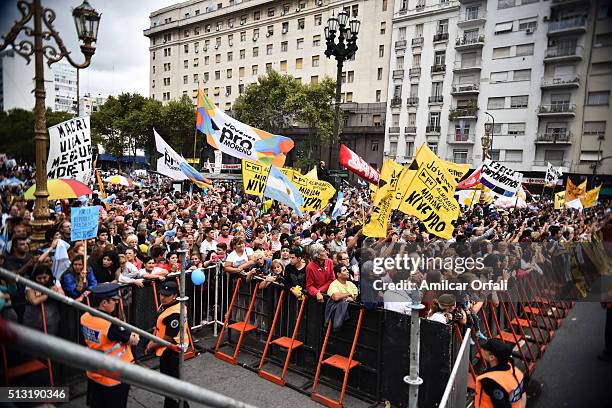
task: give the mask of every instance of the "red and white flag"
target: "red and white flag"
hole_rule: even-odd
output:
[[[341,165],[360,177],[372,184],[378,185],[380,177],[380,172],[369,164],[358,155],[343,144],[341,144],[339,157]]]
[[[470,188],[480,183],[481,173],[481,166],[479,166],[468,178],[458,183],[456,187],[457,190]]]

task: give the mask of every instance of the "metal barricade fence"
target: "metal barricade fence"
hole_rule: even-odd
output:
[[[469,341],[471,336],[471,329],[468,328],[465,334],[458,353],[456,359],[443,395],[438,408],[465,408],[467,403],[467,391],[468,367],[470,355]]]

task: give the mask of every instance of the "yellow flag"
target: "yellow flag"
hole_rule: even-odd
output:
[[[317,170],[316,166],[315,166],[308,172],[303,176],[313,179],[318,179]]]
[[[583,208],[589,208],[595,206],[597,202],[599,193],[601,188],[601,184],[600,186],[586,192],[585,197],[580,199],[583,205]]]
[[[401,198],[399,187],[401,185],[400,180],[408,169],[391,160],[385,160],[381,172],[379,186],[374,195],[372,212],[369,220],[363,228],[363,232],[365,236],[374,237],[386,237],[388,223],[392,212],[398,205]]]
[[[587,181],[586,179],[581,183],[578,186],[574,185],[570,178],[568,177],[566,188],[565,202],[570,202],[577,198],[583,198],[586,193]]]
[[[270,169],[270,166],[262,163],[243,159],[242,162],[242,166],[243,186],[245,193],[260,197],[263,196],[265,189]]]
[[[554,197],[554,209],[562,209],[564,205],[565,201],[565,197],[566,193],[565,191],[561,191],[561,192],[556,193]]]
[[[427,145],[423,144],[419,150],[411,167],[418,166],[410,183],[405,187],[405,191],[399,207],[400,211],[417,217],[422,221],[429,232],[442,238],[451,239],[454,227],[450,222],[457,219],[460,212],[459,206],[454,196],[455,189],[457,182],[453,176],[447,171],[445,163],[432,152]]]
[[[446,166],[448,171],[450,175],[454,177],[457,182],[459,182],[468,171],[470,168],[470,164],[458,164],[453,162],[447,161],[443,161],[444,165]]]
[[[335,196],[336,190],[330,183],[325,181],[303,175],[297,170],[286,168],[279,169],[294,183],[304,198],[304,205],[301,207],[302,211],[316,211],[324,209],[327,205],[330,199]]]

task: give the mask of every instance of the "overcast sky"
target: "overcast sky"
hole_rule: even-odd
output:
[[[149,62],[149,39],[143,36],[143,30],[150,25],[148,16],[154,10],[179,2],[178,0],[90,0],[90,4],[102,15],[99,28],[96,52],[88,69],[80,71],[81,94],[86,93],[108,95],[116,95],[123,92],[136,92],[148,96]],[[42,0],[43,6],[51,8],[56,12],[57,17],[54,25],[72,54],[73,59],[80,63],[83,59],[78,43],[76,31],[71,13],[73,8],[81,4],[83,0]],[[15,0],[0,0],[0,35],[5,35],[13,24],[20,16]]]

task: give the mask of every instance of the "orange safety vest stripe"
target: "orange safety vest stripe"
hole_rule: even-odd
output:
[[[134,359],[132,354],[131,347],[127,344],[117,341],[111,341],[107,336],[111,323],[101,318],[93,316],[88,313],[86,313],[81,316],[80,322],[86,345],[92,349],[100,351],[107,355],[117,358],[128,363],[133,363]],[[112,386],[120,384],[121,382],[100,373],[105,373],[104,369],[97,372],[91,371],[86,371],[86,375],[91,379],[105,386]]]
[[[482,380],[486,378],[490,379],[497,383],[500,387],[504,389],[508,395],[512,408],[522,408],[521,400],[524,390],[523,372],[515,367],[511,367],[510,369],[502,371],[492,371],[484,373],[476,378],[475,408],[493,408],[493,404],[490,396],[482,391]],[[512,371],[514,368],[514,376]]]
[[[158,316],[156,324],[156,336],[161,338],[165,338],[166,334],[166,326],[163,321],[168,316],[172,314],[180,314],[180,303],[176,303],[166,309]],[[156,355],[161,356],[166,348],[162,346],[156,350]],[[180,343],[180,330],[174,338],[175,343],[178,344]],[[188,340],[187,335],[188,328],[186,323],[184,326],[185,340]]]

